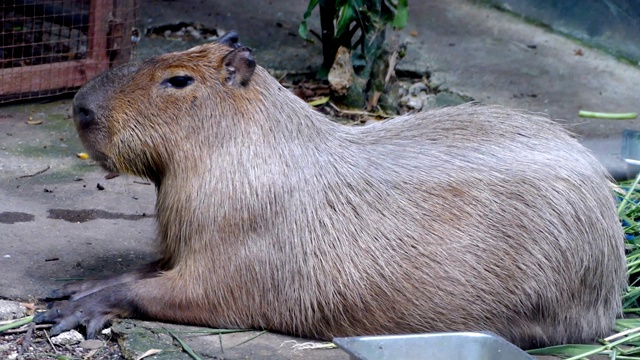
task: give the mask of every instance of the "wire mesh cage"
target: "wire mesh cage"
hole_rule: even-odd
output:
[[[137,0],[3,0],[0,9],[0,103],[65,93],[73,91],[104,70],[128,61],[134,51],[138,36],[135,26],[138,8]]]

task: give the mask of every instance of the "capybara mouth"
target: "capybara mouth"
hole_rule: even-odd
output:
[[[111,166],[106,162],[98,162],[103,169],[108,172],[112,174],[119,174],[120,172],[118,170]]]
[[[108,156],[106,156],[103,152],[88,149],[91,159],[93,159],[101,168],[110,173],[114,173],[118,174],[121,172],[115,168],[110,160]]]

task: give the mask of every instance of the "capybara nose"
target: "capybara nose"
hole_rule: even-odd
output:
[[[94,111],[88,107],[82,105],[82,104],[78,104],[74,106],[74,118],[77,124],[80,128],[85,129],[91,126],[95,121],[96,116]]]

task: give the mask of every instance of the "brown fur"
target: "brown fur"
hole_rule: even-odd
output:
[[[621,310],[621,295],[626,285],[623,240],[606,172],[593,156],[563,129],[545,117],[498,107],[466,105],[409,115],[363,127],[345,127],[332,122],[286,90],[261,67],[252,68],[247,52],[240,55],[244,62],[232,69],[223,61],[232,48],[222,44],[208,44],[183,52],[163,55],[140,64],[117,69],[86,86],[75,98],[76,111],[91,109],[97,118],[88,126],[78,124],[79,134],[91,153],[108,169],[150,178],[157,186],[158,239],[164,270],[155,276],[137,278],[121,290],[134,307],[112,313],[217,327],[262,328],[294,335],[323,339],[339,336],[490,329],[522,347],[589,341],[608,334]],[[195,82],[181,90],[161,85],[164,79],[188,74]],[[246,82],[232,85],[233,75]]]

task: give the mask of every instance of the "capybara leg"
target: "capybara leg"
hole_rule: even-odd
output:
[[[129,282],[111,286],[92,293],[76,300],[69,300],[50,303],[46,312],[37,313],[32,320],[36,323],[55,323],[50,332],[52,336],[75,328],[81,325],[86,326],[87,338],[94,338],[97,332],[101,330],[109,319],[116,316],[132,316],[135,312],[131,302],[128,300]]]
[[[124,282],[120,281],[98,290],[79,296],[72,295],[69,300],[52,303],[47,311],[36,314],[33,321],[37,323],[54,323],[50,333],[54,335],[73,329],[80,325],[86,326],[87,338],[93,338],[112,317],[130,317],[169,321],[173,322],[202,323],[202,316],[208,312],[203,303],[194,299],[194,293],[187,283],[178,284],[173,276],[169,273],[157,273],[142,279],[140,274],[132,274],[139,279]]]
[[[65,285],[61,288],[53,291],[46,297],[49,299],[60,299],[69,298],[72,300],[76,300],[108,287],[150,277],[157,276],[157,274],[160,269],[161,262],[157,261],[146,265],[134,271],[123,274],[107,279],[93,280],[89,280],[72,283]]]

